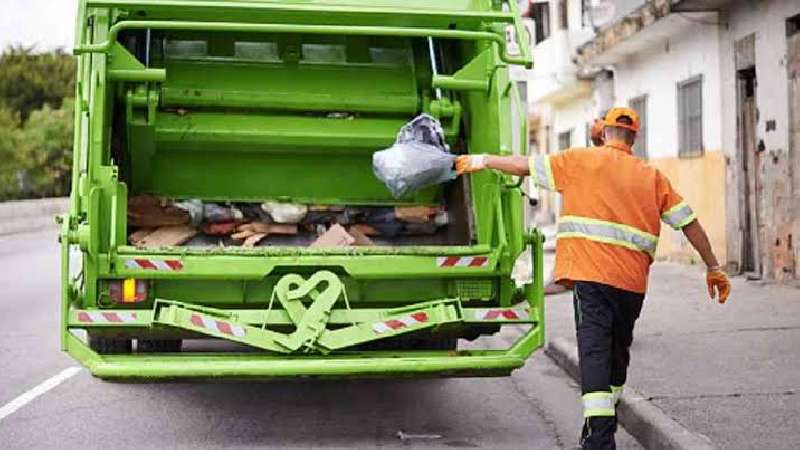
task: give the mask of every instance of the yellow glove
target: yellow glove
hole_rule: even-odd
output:
[[[455,164],[458,175],[475,172],[485,169],[487,166],[487,155],[483,154],[476,155],[463,155],[456,158]]]
[[[707,283],[709,295],[713,300],[716,296],[717,291],[719,294],[718,303],[725,303],[729,295],[731,288],[730,282],[726,274],[718,268],[707,271]]]

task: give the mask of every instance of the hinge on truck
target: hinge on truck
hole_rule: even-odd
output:
[[[334,273],[320,270],[307,279],[297,274],[287,274],[279,280],[273,293],[297,328],[290,334],[280,333],[266,329],[266,323],[261,327],[248,325],[238,320],[235,312],[199,306],[181,302],[160,300],[156,301],[153,317],[154,324],[176,327],[215,337],[242,343],[265,350],[282,353],[307,352],[317,352],[323,354],[372,341],[462,320],[463,316],[457,300],[442,300],[411,305],[389,311],[387,315],[376,321],[356,323],[350,326],[333,330],[326,328],[334,304],[344,295],[344,285]],[[303,299],[312,301],[308,308],[303,303]]]

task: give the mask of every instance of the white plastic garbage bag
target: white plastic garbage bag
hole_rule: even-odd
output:
[[[455,179],[457,175],[453,168],[455,156],[451,154],[445,142],[441,124],[431,116],[424,114],[417,117],[402,127],[392,147],[373,153],[373,169],[375,176],[385,184],[395,198],[401,198],[408,194],[423,188]]]
[[[281,224],[296,224],[303,220],[308,211],[308,205],[287,203],[270,202],[266,202],[261,205],[262,210],[270,214],[274,222]]]

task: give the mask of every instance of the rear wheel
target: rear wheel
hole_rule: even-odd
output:
[[[182,345],[182,340],[171,340],[161,339],[157,340],[147,339],[139,339],[137,342],[137,352],[151,353],[158,352],[180,352]]]
[[[119,339],[96,336],[89,335],[88,339],[89,347],[98,354],[120,354],[131,353],[132,349],[132,340],[128,339]]]

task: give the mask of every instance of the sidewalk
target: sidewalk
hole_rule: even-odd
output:
[[[627,386],[632,387],[677,422],[693,432],[708,436],[717,448],[758,449],[797,448],[800,436],[800,290],[792,287],[756,284],[740,278],[733,279],[732,295],[724,306],[708,299],[703,271],[700,267],[658,262],[653,266],[646,302],[637,325]],[[547,297],[548,340],[563,339],[574,351],[575,339],[571,292]],[[553,255],[547,255],[551,265]]]

